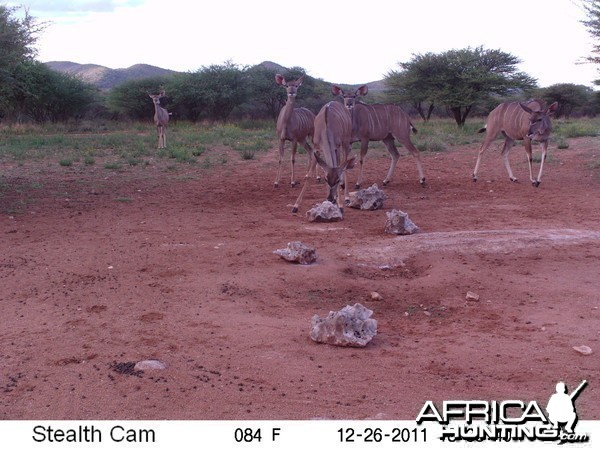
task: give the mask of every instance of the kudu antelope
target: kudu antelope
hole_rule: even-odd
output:
[[[148,94],[152,100],[154,104],[155,110],[154,118],[154,122],[157,128],[158,140],[158,149],[166,148],[166,131],[170,115],[166,109],[160,106],[160,99],[165,96],[165,92],[161,90],[161,93],[156,95]]]
[[[337,202],[337,205],[343,213],[343,203],[348,197],[348,189],[345,180],[345,171],[354,167],[355,157],[349,158],[351,147],[351,138],[352,126],[351,117],[348,111],[341,103],[333,101],[323,106],[315,118],[314,127],[315,127],[313,141],[314,147],[314,154],[316,161],[325,172],[325,179],[328,186],[328,193],[327,200],[333,203]],[[302,190],[292,209],[292,213],[297,213],[305,191],[311,179],[307,176]],[[341,194],[342,184],[344,188],[344,200]]]
[[[296,80],[287,82],[282,75],[278,74],[275,77],[276,83],[284,87],[287,93],[287,100],[284,106],[280,111],[277,122],[277,134],[279,141],[279,164],[276,179],[274,183],[274,187],[278,187],[280,179],[282,161],[284,154],[284,149],[285,141],[291,141],[292,146],[291,163],[291,185],[293,188],[296,184],[294,172],[295,159],[298,142],[306,149],[309,157],[309,168],[306,177],[310,176],[316,165],[313,155],[313,150],[308,141],[309,136],[312,139],[315,115],[309,110],[305,108],[294,108],[298,88],[303,84],[304,75]]]
[[[513,175],[508,158],[509,152],[513,145],[515,140],[523,140],[528,161],[531,184],[536,187],[540,186],[543,167],[547,151],[548,140],[552,127],[551,117],[559,106],[556,101],[544,110],[542,101],[532,100],[526,103],[512,102],[506,102],[499,105],[489,114],[485,126],[478,131],[487,133],[484,141],[479,151],[475,168],[472,175],[473,181],[477,181],[478,170],[481,162],[482,155],[500,131],[506,139],[501,153],[510,181],[517,182],[517,178]],[[532,139],[540,142],[542,149],[541,162],[537,178],[533,178],[532,157]]]
[[[369,88],[365,85],[359,88],[353,93],[346,93],[340,87],[333,85],[332,90],[333,95],[342,97],[345,105],[351,113],[352,119],[352,142],[361,142],[360,161],[360,171],[355,187],[360,188],[363,178],[364,159],[368,150],[369,141],[383,141],[392,159],[386,178],[382,181],[384,185],[389,184],[399,158],[399,152],[394,142],[398,140],[415,158],[419,175],[419,182],[424,186],[425,180],[418,150],[410,140],[410,132],[418,132],[411,122],[409,116],[399,106],[388,104],[366,104],[356,100],[357,96],[366,96]]]

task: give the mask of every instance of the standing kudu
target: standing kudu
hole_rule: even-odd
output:
[[[297,91],[303,82],[304,76],[294,81],[286,82],[285,78],[278,73],[275,77],[276,83],[284,87],[287,93],[287,100],[278,117],[277,124],[277,134],[279,141],[279,164],[276,179],[274,183],[274,187],[278,187],[281,173],[281,168],[284,151],[285,141],[291,141],[292,145],[291,164],[291,185],[293,188],[296,184],[294,172],[295,159],[298,142],[306,149],[309,157],[309,169],[306,177],[309,177],[316,165],[314,161],[312,148],[308,142],[308,138],[312,138],[314,131],[314,125],[315,115],[309,110],[305,108],[294,108]]]
[[[363,171],[364,159],[368,150],[369,141],[383,141],[392,159],[386,178],[382,181],[384,185],[389,184],[399,158],[399,152],[394,143],[397,139],[415,158],[419,175],[419,182],[424,186],[425,180],[418,150],[410,140],[410,132],[418,132],[411,122],[409,115],[398,106],[389,104],[375,104],[371,105],[356,101],[356,97],[367,95],[368,89],[366,85],[359,88],[353,93],[345,93],[340,87],[333,85],[332,90],[333,95],[341,95],[345,105],[352,114],[352,142],[361,142],[360,163],[360,170],[358,179],[355,187],[359,189],[363,179]]]
[[[155,124],[157,128],[158,140],[158,149],[166,148],[166,131],[170,115],[166,109],[160,106],[160,99],[165,96],[165,92],[161,91],[159,95],[148,94],[153,101],[155,109],[154,120]]]
[[[541,182],[543,166],[546,156],[549,136],[552,129],[551,117],[559,106],[556,101],[544,110],[542,101],[532,100],[526,103],[512,102],[505,102],[496,107],[488,116],[485,127],[478,131],[487,133],[484,141],[479,151],[475,168],[472,176],[473,181],[477,181],[477,175],[483,153],[500,132],[505,136],[505,142],[501,154],[507,171],[511,181],[517,182],[517,178],[513,176],[508,157],[515,140],[523,140],[529,166],[530,180],[533,186],[538,187]],[[540,142],[542,149],[541,162],[538,177],[534,180],[532,164],[532,139]]]
[[[348,199],[348,189],[345,180],[345,171],[354,167],[355,157],[350,158],[352,125],[351,117],[347,109],[338,102],[329,102],[321,108],[315,119],[314,126],[315,127],[313,140],[314,148],[314,154],[316,161],[325,172],[325,179],[328,186],[328,193],[327,200],[333,203],[337,202],[338,206],[343,213],[343,201]],[[297,213],[305,191],[311,179],[307,177],[303,188],[291,212]],[[344,188],[344,200],[341,194],[342,184]]]

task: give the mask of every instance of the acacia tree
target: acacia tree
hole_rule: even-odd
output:
[[[289,68],[277,67],[270,67],[260,64],[246,69],[244,78],[247,89],[247,95],[245,103],[236,108],[237,117],[268,118],[275,121],[287,100],[286,90],[275,82],[275,74],[280,73],[289,81],[294,80],[304,75],[302,86],[298,91],[297,100],[297,105],[316,111],[325,103],[331,99],[330,86],[321,80],[309,76],[304,68],[298,66]]]
[[[581,21],[586,27],[591,36],[595,39],[591,55],[585,57],[586,61],[596,64],[600,64],[600,0],[582,0],[582,5],[588,19]],[[600,85],[600,80],[595,80],[595,84]]]
[[[169,106],[169,101],[172,96],[171,89],[168,85],[170,79],[167,75],[136,80],[131,80],[123,83],[113,88],[108,95],[107,100],[109,110],[119,115],[138,120],[152,120],[154,112],[154,105],[148,94],[155,94],[163,90],[167,90],[167,98],[161,100],[161,104],[171,110]]]
[[[429,104],[428,115],[425,115],[422,106],[420,113],[422,117],[427,118],[434,104],[444,105],[451,112],[458,126],[462,127],[473,107],[493,95],[504,95],[514,89],[526,89],[535,87],[536,81],[528,75],[517,70],[516,65],[521,61],[516,57],[503,51],[485,49],[481,47],[446,51],[439,54],[428,53],[424,55],[414,55],[412,60],[406,63],[399,63],[402,70],[388,73],[386,80],[393,94],[396,85],[396,92],[403,100],[412,102],[417,108],[424,103]]]
[[[16,97],[23,97],[27,95],[27,86],[22,77],[24,66],[34,60],[36,53],[34,45],[37,40],[37,34],[42,28],[29,14],[26,8],[22,18],[17,18],[16,13],[20,8],[0,5],[0,114],[16,116],[20,115],[19,105],[14,103]]]
[[[436,74],[440,72],[439,65],[443,63],[442,58],[430,52],[429,53],[413,55],[413,60],[406,62],[398,62],[401,70],[397,71],[391,70],[385,77],[387,87],[386,94],[391,101],[399,103],[410,103],[417,111],[424,121],[428,121],[435,107],[436,87],[434,82],[437,78]]]
[[[547,104],[558,102],[558,108],[555,114],[557,118],[564,116],[568,118],[578,110],[581,114],[581,110],[592,103],[592,97],[593,93],[592,89],[586,86],[569,83],[559,83],[537,90],[537,96],[541,97]]]

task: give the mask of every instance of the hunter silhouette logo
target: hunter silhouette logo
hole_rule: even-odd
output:
[[[562,444],[573,442],[589,442],[590,436],[584,433],[577,434],[574,430],[578,417],[575,406],[575,400],[587,385],[587,380],[583,380],[570,395],[564,382],[556,383],[556,392],[550,396],[545,413],[536,401],[525,402],[520,400],[493,401],[475,400],[454,400],[444,401],[440,409],[431,401],[426,401],[416,420],[417,425],[431,421],[442,425],[440,440],[452,442],[463,440],[471,442],[488,440],[493,441],[558,441]]]
[[[583,382],[577,387],[573,393],[569,395],[565,383],[561,382],[557,383],[556,388],[556,393],[551,396],[546,409],[548,413],[548,417],[555,428],[560,428],[560,424],[564,424],[564,431],[569,434],[574,434],[574,427],[578,419],[574,403],[575,399],[587,384],[587,380],[583,380]]]

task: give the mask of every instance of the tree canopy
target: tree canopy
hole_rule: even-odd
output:
[[[584,58],[585,60],[591,63],[600,64],[600,0],[582,0],[582,5],[587,17],[587,18],[581,22],[585,25],[589,33],[595,41],[592,48],[592,53]],[[595,84],[600,85],[600,79],[594,81]]]
[[[389,72],[386,76],[386,81],[389,87],[388,93],[400,100],[411,102],[426,121],[435,105],[446,106],[459,126],[463,126],[474,105],[494,95],[505,95],[514,89],[527,89],[535,87],[536,81],[528,75],[517,70],[516,65],[521,61],[516,57],[499,49],[470,48],[456,49],[437,54],[431,53],[414,55],[411,61],[399,63],[401,70]],[[428,105],[426,113],[423,105]]]

